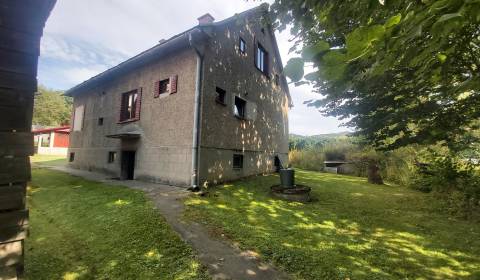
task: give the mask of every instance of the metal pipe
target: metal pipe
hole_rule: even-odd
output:
[[[192,169],[191,188],[194,192],[199,189],[199,173],[198,169],[199,149],[199,142],[200,138],[199,131],[199,126],[201,103],[201,99],[200,97],[202,82],[203,55],[194,44],[192,37],[192,31],[189,35],[189,43],[191,47],[195,50],[197,56],[196,75],[195,95],[194,120],[193,132],[192,153]]]

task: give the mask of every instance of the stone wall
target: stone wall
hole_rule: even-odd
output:
[[[207,180],[214,183],[232,180],[246,176],[274,171],[274,156],[278,155],[285,165],[288,160],[288,108],[287,89],[281,81],[281,64],[275,55],[274,36],[270,28],[262,23],[261,12],[243,18],[239,18],[228,23],[227,28],[215,28],[213,37],[206,48],[204,63],[204,76],[202,93],[200,175],[201,181]],[[260,43],[268,51],[269,61],[269,76],[266,75],[256,68],[254,61],[256,42]],[[240,119],[234,116],[234,99],[236,95],[247,101],[247,119]],[[240,169],[233,168],[232,163],[233,154],[244,154],[244,166]],[[226,105],[216,102],[216,86],[226,90]],[[239,50],[239,43],[240,37],[246,42],[246,54],[242,54]]]
[[[191,176],[192,141],[196,59],[194,50],[186,49],[180,52],[138,69],[89,91],[75,96],[74,106],[85,105],[85,110],[82,131],[71,131],[69,153],[75,153],[75,158],[71,165],[77,168],[107,172],[116,177],[120,177],[120,158],[122,150],[136,150],[135,178],[140,179],[177,185],[189,185]],[[142,94],[140,120],[128,123],[118,124],[121,100],[121,93],[142,87]],[[178,75],[177,93],[154,98],[154,85],[156,81],[168,78],[173,75]],[[124,140],[108,138],[107,135],[112,135],[129,128],[143,132],[139,140]],[[117,152],[116,162],[107,163],[109,151]],[[103,118],[103,126],[98,125],[98,118]]]

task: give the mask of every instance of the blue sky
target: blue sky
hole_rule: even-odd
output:
[[[209,11],[218,21],[260,4],[260,1],[226,0],[183,0],[169,1],[147,0],[58,0],[46,24],[41,44],[41,52],[38,77],[39,83],[51,88],[65,90],[153,46],[161,39],[166,39],[197,24],[197,18]],[[307,85],[296,87],[292,84],[290,90],[294,104],[289,114],[290,133],[309,135],[346,131],[346,127],[339,127],[341,122],[334,118],[324,117],[315,109],[304,105],[303,101],[321,97]],[[286,31],[276,35],[284,64],[292,56],[287,53],[292,44],[288,40],[290,36]]]

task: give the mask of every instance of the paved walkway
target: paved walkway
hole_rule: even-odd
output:
[[[182,198],[192,194],[183,188],[165,185],[136,181],[122,181],[109,179],[108,176],[100,173],[84,171],[61,166],[48,166],[48,168],[64,172],[90,180],[103,182],[109,184],[120,185],[144,191],[153,201],[156,207],[175,231],[188,243],[197,251],[200,262],[207,266],[209,272],[213,279],[260,279],[264,280],[277,279],[289,279],[286,274],[276,269],[270,265],[260,262],[253,252],[242,251],[232,245],[226,240],[221,240],[211,236],[203,225],[195,222],[186,222],[181,220],[181,216],[184,209]]]

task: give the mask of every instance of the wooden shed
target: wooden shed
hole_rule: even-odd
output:
[[[37,67],[40,45],[40,41],[45,23],[55,3],[55,0],[0,0],[0,279],[15,279],[23,274],[23,240],[27,236],[28,210],[25,203],[26,197],[26,186],[30,178],[30,169],[29,156],[33,154],[33,136],[31,132],[34,93],[37,89]]]

